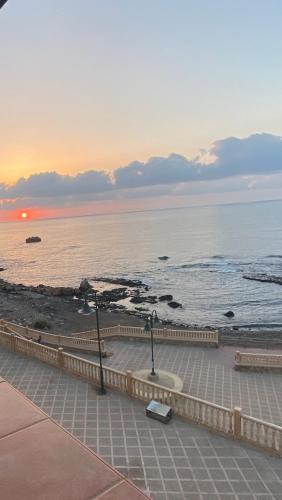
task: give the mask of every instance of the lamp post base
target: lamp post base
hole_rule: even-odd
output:
[[[106,395],[107,393],[106,389],[104,388],[98,387],[100,388],[96,388],[96,394],[102,396],[102,395]]]
[[[154,371],[155,372],[150,372],[150,374],[148,376],[148,380],[152,381],[153,382],[157,382],[158,378],[159,380],[158,374]]]

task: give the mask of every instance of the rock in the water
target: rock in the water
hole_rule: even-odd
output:
[[[86,293],[90,291],[92,288],[92,287],[88,281],[87,279],[83,279],[80,284],[79,289],[82,293]]]
[[[164,260],[164,261],[169,259],[171,257],[164,255],[166,256],[159,256],[158,259],[160,260]]]
[[[235,316],[234,312],[230,310],[225,313],[224,314],[226,317],[231,318]]]
[[[107,283],[124,286],[126,287],[137,288],[148,288],[142,281],[138,280],[133,280],[122,278],[116,278],[98,277],[94,277],[93,280],[97,282]]]
[[[272,283],[282,285],[282,277],[273,275],[269,275],[261,273],[262,274],[257,274],[243,275],[243,278],[249,280],[257,281],[259,282]]]
[[[173,296],[169,294],[165,295],[159,297],[159,301],[173,301]]]
[[[27,238],[26,239],[26,243],[32,243],[41,242],[41,238],[38,236],[32,236]]]
[[[139,296],[135,296],[131,298],[130,301],[131,303],[136,304],[140,304],[145,302],[144,298]]]
[[[175,309],[176,308],[182,307],[183,306],[179,303],[175,301],[172,301],[168,302],[168,304],[170,307]]]
[[[101,294],[101,300],[105,302],[116,302],[120,300],[126,299],[128,296],[129,295],[126,288],[115,288],[117,289],[107,290],[103,291]]]
[[[136,304],[146,303],[155,304],[157,303],[157,297],[155,296],[144,296],[136,295],[130,299],[130,302]]]

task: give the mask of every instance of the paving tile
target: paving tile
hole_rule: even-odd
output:
[[[19,397],[15,397],[15,391],[10,385],[4,382],[0,384],[0,399],[1,403],[0,420],[0,438],[24,428],[27,426],[46,419],[46,415],[33,405],[32,405],[23,397],[20,394]]]

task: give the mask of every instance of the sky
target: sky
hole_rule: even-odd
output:
[[[282,198],[282,61],[282,4],[281,0],[153,0],[51,0],[42,3],[37,0],[9,0],[0,12],[1,93],[0,98],[0,220],[19,217],[23,211],[32,217],[58,216],[195,205],[224,202]]]

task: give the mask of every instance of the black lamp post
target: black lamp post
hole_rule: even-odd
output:
[[[95,303],[96,321],[97,331],[98,345],[99,353],[100,373],[100,388],[97,392],[101,395],[105,395],[106,394],[106,390],[104,384],[103,371],[102,362],[101,343],[100,335],[99,322],[98,304],[97,297],[97,292],[98,291],[94,290],[94,299]]]
[[[0,10],[2,8],[7,1],[8,0],[0,0]]]
[[[93,291],[94,295],[95,308],[96,320],[97,333],[98,343],[99,356],[100,374],[100,388],[96,390],[99,395],[103,395],[107,393],[104,385],[103,370],[102,363],[101,340],[100,336],[99,319],[98,304],[97,295],[97,291],[92,289],[92,287],[85,278],[81,283],[79,289],[83,296],[84,300],[83,306],[80,312],[83,314],[88,315],[93,313],[93,309],[89,306],[88,301],[88,294],[90,290]]]
[[[153,331],[154,325],[159,323],[159,319],[156,310],[153,310],[151,314],[147,317],[146,322],[144,329],[144,331],[149,332],[150,332],[151,338],[151,354],[152,366],[151,375],[156,377],[156,373],[154,367],[154,344]]]

